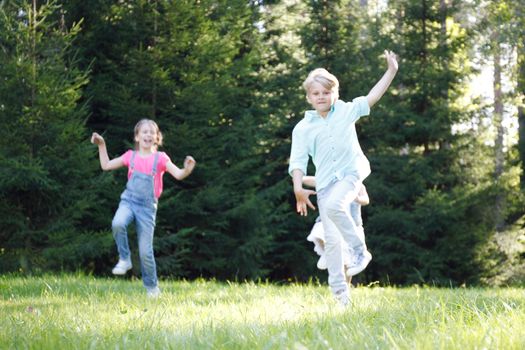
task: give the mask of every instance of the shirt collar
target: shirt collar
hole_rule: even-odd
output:
[[[316,118],[322,118],[316,110],[307,110],[305,113],[305,119],[310,122]],[[327,117],[327,119],[329,115],[334,112],[335,108],[335,103],[336,105],[337,101],[333,104],[332,104],[331,108]]]

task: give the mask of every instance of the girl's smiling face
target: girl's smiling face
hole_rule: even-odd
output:
[[[336,99],[336,94],[330,89],[328,89],[318,82],[313,82],[308,89],[307,98],[308,101],[312,106],[320,115],[324,117],[327,115]]]
[[[138,145],[140,150],[146,151],[150,151],[158,145],[158,135],[155,126],[150,123],[146,122],[140,126],[138,131],[135,135],[135,141]]]

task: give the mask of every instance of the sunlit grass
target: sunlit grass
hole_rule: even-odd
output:
[[[222,283],[211,281],[161,281],[162,295],[158,300],[148,299],[139,281],[66,275],[27,278],[7,276],[0,277],[0,348],[7,349],[299,349],[525,349],[525,290],[516,288],[476,289],[472,288],[442,289],[427,287],[396,288],[392,287],[360,287],[353,290],[351,307],[343,310],[333,301],[327,287],[315,284],[282,286],[265,283]]]

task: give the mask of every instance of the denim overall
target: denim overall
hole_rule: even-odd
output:
[[[112,222],[113,235],[116,243],[120,259],[122,260],[131,261],[130,251],[128,241],[127,226],[135,219],[138,241],[140,261],[143,283],[147,289],[151,289],[156,288],[158,283],[153,248],[153,238],[155,225],[157,206],[157,200],[154,195],[154,178],[156,171],[158,160],[158,152],[156,153],[151,173],[147,174],[135,171],[134,164],[136,153],[134,150],[130,162],[131,176],[128,180],[125,191],[121,194],[121,200]]]

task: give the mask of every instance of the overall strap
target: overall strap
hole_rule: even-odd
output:
[[[133,172],[134,169],[134,161],[136,153],[136,151],[132,151],[132,156],[130,160],[130,167]]]
[[[159,152],[157,152],[156,151],[155,156],[152,168],[152,176],[155,176],[157,169],[158,160],[159,156]]]

